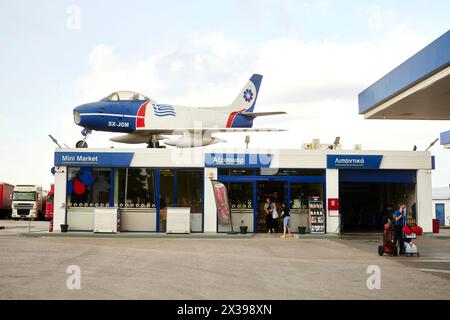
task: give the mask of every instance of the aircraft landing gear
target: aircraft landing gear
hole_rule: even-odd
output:
[[[88,145],[86,141],[82,140],[78,141],[76,144],[76,148],[88,148]]]
[[[151,137],[151,138],[147,144],[147,148],[165,148],[165,146],[161,146],[158,139],[158,135],[154,134]]]
[[[150,139],[147,145],[147,148],[159,148],[159,143],[158,138],[156,134],[152,134]]]
[[[81,133],[83,136],[83,140],[78,141],[76,144],[76,148],[88,148],[88,145],[86,141],[85,141],[90,133],[91,133],[91,130],[86,128],[82,130]]]

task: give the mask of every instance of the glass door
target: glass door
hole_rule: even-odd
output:
[[[288,195],[288,188],[287,190],[288,183],[285,181],[277,181],[265,180],[257,183],[257,212],[256,216],[257,224],[257,232],[268,232],[266,215],[265,206],[268,198],[270,198],[272,202],[274,202],[279,216],[281,213],[281,203],[283,202],[287,203]],[[275,231],[280,232],[282,227],[280,219],[275,219]]]
[[[176,196],[174,186],[174,179],[175,175],[174,170],[169,169],[160,170],[160,199],[159,222],[159,232],[166,232],[167,210],[168,207],[176,207]]]
[[[159,232],[166,232],[167,210],[168,207],[190,207],[190,222],[191,232],[203,232],[203,170],[185,169],[160,169],[160,199],[159,222]]]
[[[175,173],[175,192],[176,199],[175,204],[179,207],[190,207],[190,220],[191,232],[203,232],[203,173],[204,172],[196,170],[177,170]]]

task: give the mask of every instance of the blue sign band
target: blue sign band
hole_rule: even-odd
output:
[[[235,154],[213,153],[205,153],[205,167],[231,167],[254,168],[269,168],[273,157],[271,154]]]
[[[134,153],[124,152],[55,152],[55,166],[89,167],[129,167],[131,163]]]
[[[382,159],[383,155],[327,155],[327,168],[330,169],[379,169],[381,164]]]

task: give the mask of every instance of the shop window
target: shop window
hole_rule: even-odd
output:
[[[68,197],[67,202],[70,207],[109,207],[110,203],[110,184],[111,170],[107,168],[77,168],[73,167],[68,169],[67,196]]]
[[[121,208],[156,208],[156,170],[144,168],[131,168],[127,169],[119,169],[119,183],[118,206]]]
[[[295,212],[302,213],[307,213],[309,208],[308,201],[309,197],[315,196],[319,197],[323,200],[323,184],[317,183],[292,183],[290,193],[290,204],[292,209],[296,209]]]
[[[117,169],[118,173],[118,192],[115,198],[115,206],[119,207],[121,211],[121,231],[129,231],[152,232],[156,231],[156,170],[145,168],[130,168],[126,169]]]
[[[254,232],[253,225],[253,221],[254,217],[253,208],[254,205],[253,200],[253,183],[230,182],[226,184],[228,193],[229,203],[231,214],[233,226],[233,230],[239,230],[240,225],[246,225],[248,228],[248,232]],[[218,232],[227,232],[231,231],[231,225],[226,225],[218,224]]]
[[[230,208],[240,208],[242,207],[247,208],[252,208],[253,200],[253,185],[250,183],[228,183],[228,193]]]
[[[191,207],[191,213],[201,213],[203,210],[202,195],[203,197],[203,176],[202,172],[190,171],[178,171],[177,174],[177,207]]]

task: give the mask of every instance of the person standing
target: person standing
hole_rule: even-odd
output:
[[[278,222],[279,214],[278,214],[276,205],[274,201],[272,201],[270,205],[269,210],[271,212],[272,216],[272,230],[274,234],[278,228]]]
[[[274,212],[274,210],[278,219],[278,215],[276,211],[275,205],[272,201],[270,197],[266,197],[266,202],[264,206],[264,210],[266,213],[266,217],[265,215],[266,221],[266,226],[268,230],[268,233],[275,233],[275,229]]]
[[[288,236],[290,237],[291,236],[290,219],[290,210],[288,206],[283,202],[282,204],[281,202],[281,217],[283,221],[283,235],[280,237],[285,238],[286,236],[286,232],[288,232]]]
[[[406,206],[403,202],[399,205],[399,209],[395,211],[394,216],[395,239],[395,243],[397,243],[398,241],[399,247],[399,253],[402,254],[404,253],[404,243],[403,232],[402,230],[404,226],[404,218],[406,214]]]

